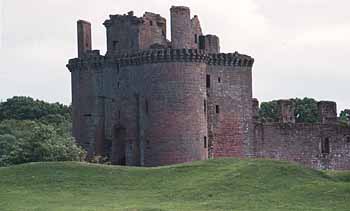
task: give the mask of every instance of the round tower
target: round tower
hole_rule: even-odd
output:
[[[192,24],[190,14],[190,10],[188,7],[180,6],[172,6],[170,10],[171,14],[171,34],[172,48],[176,49],[185,48],[191,48],[193,44],[192,33]]]

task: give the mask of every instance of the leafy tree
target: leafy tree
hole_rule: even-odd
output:
[[[260,106],[259,113],[259,118],[264,122],[277,122],[279,118],[278,113],[278,106],[277,101],[271,101],[269,102],[262,102]]]
[[[320,121],[317,102],[315,99],[311,98],[306,98],[306,97],[302,99],[297,98],[293,99],[290,99],[294,102],[295,108],[295,114],[296,122],[301,123],[315,123]]]

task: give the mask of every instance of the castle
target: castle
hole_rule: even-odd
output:
[[[252,69],[254,61],[252,57],[237,53],[221,53],[218,36],[203,34],[198,16],[191,17],[189,8],[181,6],[174,6],[170,8],[171,16],[171,42],[166,37],[166,19],[157,14],[147,12],[141,17],[134,16],[133,12],[123,15],[111,15],[104,23],[107,33],[107,52],[102,56],[98,50],[92,50],[91,33],[91,24],[81,20],[77,21],[78,38],[78,58],[70,59],[67,67],[71,73],[72,91],[73,135],[79,144],[87,150],[88,157],[99,156],[109,157],[112,163],[117,165],[156,166],[187,162],[219,157],[246,157],[269,158],[294,161],[312,167],[322,169],[350,169],[350,128],[338,124],[335,102],[318,102],[322,122],[315,124],[307,124],[295,123],[293,104],[287,100],[279,100],[280,121],[273,123],[261,123],[256,118],[259,105],[258,101],[252,97]]]

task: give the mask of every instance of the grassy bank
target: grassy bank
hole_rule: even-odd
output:
[[[128,210],[133,211],[180,210],[197,211],[234,210],[248,211],[307,210],[315,210],[319,211],[340,210],[348,211],[350,207],[350,172],[320,172],[285,162],[260,160],[218,159],[220,160],[199,161],[194,163],[155,168],[142,168],[109,166],[70,162],[54,163],[36,163],[21,165],[5,168],[0,168],[0,211],[14,210],[43,211],[53,210],[58,211],[89,211],[96,210],[103,211]]]

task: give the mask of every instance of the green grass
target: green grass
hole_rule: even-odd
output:
[[[319,211],[350,210],[350,172],[320,172],[285,162],[260,160],[219,159],[165,167],[153,168],[144,168],[109,166],[70,162],[52,163],[36,163],[21,165],[5,168],[0,168],[0,211],[18,211],[22,210],[35,211],[91,211],[95,210],[108,211],[124,210],[133,211],[153,211],[176,210],[200,211],[233,210],[248,211],[312,210]]]

